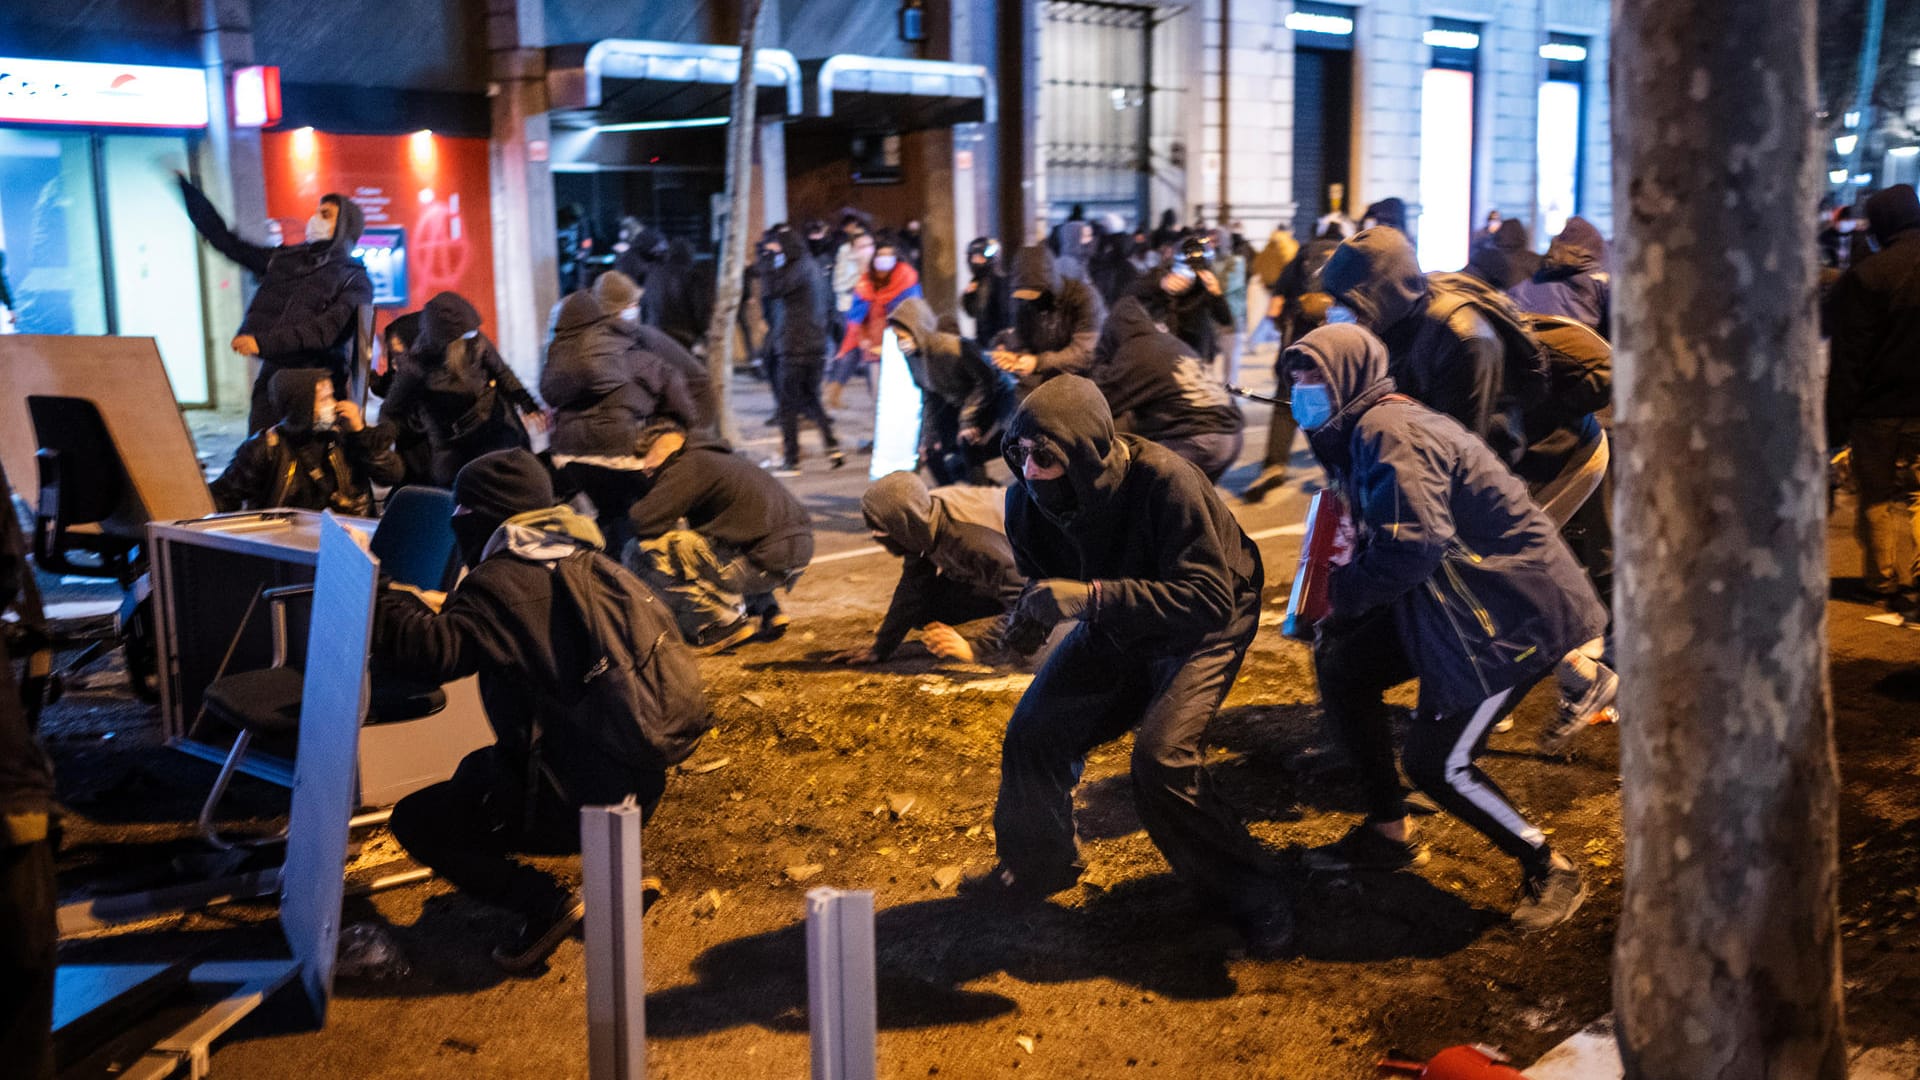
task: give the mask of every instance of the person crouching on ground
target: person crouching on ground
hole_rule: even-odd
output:
[[[1119,429],[1150,439],[1198,467],[1211,483],[1217,483],[1238,457],[1243,445],[1244,418],[1223,383],[1213,375],[1205,361],[1186,343],[1153,318],[1140,300],[1126,296],[1114,307],[1097,346],[1093,376],[1106,399]]]
[[[333,379],[324,368],[280,369],[270,376],[270,399],[277,422],[245,439],[222,474],[209,486],[216,508],[222,512],[276,508],[327,510],[354,516],[370,516],[373,511],[372,485],[397,485],[404,477],[404,464],[394,451],[393,428],[383,423],[367,425],[358,406],[349,401],[335,401]]]
[[[530,452],[516,449],[485,454],[463,468],[455,480],[453,528],[468,572],[435,612],[416,595],[393,587],[382,590],[376,610],[373,653],[376,673],[439,684],[477,673],[481,698],[497,742],[464,757],[452,778],[406,796],[393,808],[390,830],[409,855],[478,900],[514,911],[526,920],[520,940],[493,951],[496,962],[515,974],[536,969],[583,916],[581,900],[549,874],[512,858],[513,853],[561,854],[579,851],[580,807],[635,800],[649,817],[664,791],[667,766],[687,756],[708,722],[697,664],[676,635],[666,605],[600,550],[601,536],[591,520],[556,502],[548,472]]]
[[[643,428],[635,446],[652,486],[628,511],[636,540],[624,553],[629,566],[670,604],[687,641],[710,653],[724,652],[751,639],[776,640],[790,625],[774,596],[776,588],[790,591],[813,557],[814,541],[810,517],[799,501],[768,473],[733,453],[724,440],[688,437],[681,425],[658,419]]]
[[[1263,573],[1258,550],[1200,472],[1162,447],[1135,436],[1115,434],[1105,400],[1090,380],[1062,374],[1035,389],[1013,416],[1004,454],[1018,482],[1007,491],[1007,530],[1018,566],[1030,582],[1018,605],[1016,635],[1071,619],[1079,623],[1056,646],[1016,708],[1005,733],[994,825],[999,862],[964,879],[965,892],[976,897],[1036,900],[1074,885],[1084,867],[1075,836],[1071,796],[1089,750],[1135,730],[1132,771],[1141,820],[1176,874],[1236,925],[1256,955],[1277,956],[1291,948],[1293,916],[1261,848],[1211,785],[1204,764],[1205,731],[1232,685],[1257,629]]]
[[[1384,690],[1418,677],[1421,695],[1401,760],[1413,784],[1520,863],[1524,893],[1511,918],[1523,931],[1543,930],[1571,918],[1588,894],[1579,870],[1515,809],[1496,783],[1473,763],[1489,731],[1568,650],[1601,634],[1607,613],[1557,529],[1486,444],[1453,419],[1395,391],[1385,345],[1369,331],[1351,323],[1314,330],[1286,352],[1294,415],[1328,474],[1346,495],[1357,530],[1353,555],[1330,575],[1331,614],[1315,629],[1314,662],[1324,710],[1361,771],[1369,816],[1338,842],[1306,852],[1305,865],[1316,870],[1399,869],[1426,861],[1406,815]]]
[[[1009,633],[1025,580],[1018,570],[1004,527],[1004,494],[997,489],[968,485],[944,486],[929,490],[916,473],[899,471],[880,478],[861,498],[862,511],[872,536],[885,550],[904,559],[902,573],[872,646],[834,654],[834,662],[869,665],[889,659],[911,630],[920,630],[928,651],[941,658],[963,662],[1014,663],[1028,655],[1010,644]],[[962,635],[952,624],[992,619],[985,631],[970,638]]]

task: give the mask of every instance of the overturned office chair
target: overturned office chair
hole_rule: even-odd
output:
[[[124,464],[95,403],[82,398],[29,395],[27,405],[36,440],[40,489],[34,511],[33,555],[38,566],[46,571],[83,577],[114,579],[125,589],[137,575],[131,554],[140,546],[139,532],[113,531],[114,522],[130,496],[131,486]],[[76,554],[88,557],[76,562]]]
[[[202,696],[204,715],[238,730],[237,734],[198,818],[202,837],[223,850],[234,846],[220,836],[212,817],[255,738],[290,737],[298,732],[304,673],[288,665],[290,649],[288,606],[311,596],[312,586],[300,585],[266,590],[260,596],[269,602],[273,646],[272,665],[264,669],[217,676]],[[424,590],[445,591],[452,586],[458,571],[456,544],[451,525],[453,495],[444,489],[410,486],[393,491],[369,545],[383,572],[394,581]],[[447,708],[447,696],[440,686],[387,676],[372,679],[367,723],[376,724],[421,719]],[[385,821],[387,810],[354,817],[355,826]]]

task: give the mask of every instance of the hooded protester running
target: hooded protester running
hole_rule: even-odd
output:
[[[937,484],[987,483],[986,464],[998,454],[1000,440],[1017,401],[1013,378],[987,362],[973,342],[939,329],[937,317],[925,300],[917,297],[904,301],[889,318],[912,377],[922,393],[920,456]]]
[[[487,337],[480,330],[481,318],[471,303],[454,292],[441,292],[429,300],[421,312],[421,328],[413,346],[401,359],[385,407],[403,413],[417,409],[424,420],[433,449],[435,484],[448,487],[464,464],[495,450],[527,447],[528,439],[521,413],[531,419],[541,417],[539,402],[527,391]]]
[[[1023,395],[1059,374],[1085,375],[1090,369],[1095,345],[1106,315],[1103,303],[1090,286],[1079,279],[1063,277],[1055,267],[1052,253],[1043,244],[1022,248],[1015,256],[1011,278],[1014,315],[1013,324],[993,340],[990,359],[996,366],[1014,376]]]
[[[831,420],[821,400],[821,382],[826,364],[828,299],[819,269],[806,252],[805,242],[790,228],[783,225],[771,228],[762,239],[759,267],[762,302],[769,320],[768,351],[773,354],[777,391],[775,397],[784,452],[777,470],[784,475],[798,475],[800,464],[799,430],[801,419],[809,420],[818,428],[830,468],[841,468],[845,460],[834,433]]]
[[[1032,901],[1073,886],[1085,867],[1075,837],[1071,795],[1089,751],[1133,730],[1132,773],[1141,820],[1176,874],[1235,925],[1258,955],[1281,955],[1292,946],[1292,915],[1260,848],[1212,786],[1204,767],[1204,738],[1257,630],[1263,574],[1258,550],[1199,471],[1155,443],[1115,431],[1104,400],[1092,381],[1063,375],[1036,389],[1014,414],[1004,454],[1018,481],[1007,491],[1006,527],[1017,565],[1029,583],[1017,607],[1012,641],[1041,639],[1063,620],[1077,623],[1058,643],[1014,711],[1005,735],[994,825],[999,862],[966,878],[965,891],[982,898]]]
[[[692,248],[685,240],[676,239],[669,244],[659,264],[650,270],[638,312],[640,321],[663,330],[684,348],[690,348],[703,339],[708,331],[715,299],[713,273],[699,269]]]
[[[1394,735],[1383,693],[1411,677],[1420,680],[1418,705],[1401,760],[1413,784],[1520,863],[1524,894],[1512,917],[1525,930],[1542,930],[1570,918],[1587,894],[1579,871],[1516,811],[1495,782],[1473,762],[1490,730],[1566,652],[1601,635],[1606,613],[1557,529],[1487,446],[1453,420],[1397,392],[1383,344],[1358,325],[1332,325],[1308,334],[1286,353],[1294,414],[1331,479],[1346,498],[1356,534],[1352,555],[1330,577],[1331,614],[1315,629],[1314,666],[1329,724],[1359,767],[1370,814],[1340,841],[1307,852],[1307,866],[1320,870],[1399,869],[1424,863],[1427,852],[1413,837],[1394,760]]]
[[[514,852],[553,854],[579,851],[581,806],[617,804],[632,796],[648,818],[664,792],[667,768],[687,756],[709,724],[698,669],[676,632],[666,604],[601,551],[602,539],[592,521],[556,502],[546,467],[524,449],[485,454],[461,470],[453,486],[456,507],[453,526],[468,572],[435,610],[415,595],[392,586],[383,589],[375,612],[373,662],[380,674],[439,685],[474,674],[495,742],[464,757],[452,778],[407,795],[393,809],[390,828],[410,856],[476,899],[516,912],[526,921],[519,939],[494,950],[495,961],[513,973],[532,973],[583,917],[581,898],[545,871],[512,858]]]
[[[393,430],[384,423],[368,425],[353,402],[335,400],[330,375],[325,369],[300,368],[275,371],[270,379],[269,400],[277,418],[273,426],[252,434],[241,444],[224,472],[208,486],[216,507],[221,513],[245,509],[296,508],[365,517],[374,513],[372,485],[395,486],[404,479],[404,465],[393,449]]]
[[[642,299],[642,290],[632,279],[616,270],[603,274],[595,280],[591,290],[603,313],[619,317],[607,325],[612,331],[629,339],[633,346],[657,358],[675,373],[687,393],[686,402],[692,413],[683,419],[690,430],[718,437],[718,412],[711,375],[706,366],[689,351],[689,347],[660,327],[642,321],[637,299]]]
[[[974,322],[973,342],[983,348],[987,347],[1000,332],[1012,324],[1011,288],[1006,271],[1003,245],[994,237],[978,237],[969,244],[968,253],[969,281],[963,290],[961,301],[963,309]]]
[[[1108,319],[1097,350],[1094,377],[1112,413],[1117,430],[1137,434],[1163,446],[1198,467],[1212,484],[1232,466],[1243,445],[1244,418],[1223,385],[1191,348],[1155,321],[1137,298],[1120,300]]]
[[[1606,244],[1598,229],[1582,217],[1571,217],[1564,228],[1553,240],[1543,261],[1532,275],[1509,288],[1517,307],[1529,313],[1571,318],[1595,330],[1604,338],[1610,335],[1610,280]]]
[[[903,559],[902,573],[872,645],[834,654],[835,662],[866,664],[886,661],[900,646],[907,634],[918,629],[928,650],[938,657],[962,662],[1015,663],[1026,659],[1008,640],[1015,609],[1025,585],[1005,533],[1003,492],[969,484],[928,488],[915,473],[901,471],[882,476],[861,498],[862,512],[871,536],[888,552]],[[984,626],[969,636],[955,626],[979,620]]]
[[[260,369],[253,386],[248,422],[249,434],[277,422],[267,394],[274,373],[291,368],[322,368],[333,378],[336,400],[349,400],[359,310],[374,303],[371,278],[352,252],[365,227],[364,212],[349,198],[336,192],[323,195],[306,225],[304,242],[277,247],[250,243],[236,235],[202,192],[183,173],[177,177],[189,219],[200,234],[215,249],[253,274],[258,286],[232,344],[235,353],[259,359]]]

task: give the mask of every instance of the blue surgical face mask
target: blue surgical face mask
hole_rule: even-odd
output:
[[[1291,413],[1300,427],[1310,432],[1319,429],[1332,419],[1334,411],[1330,388],[1324,384],[1301,384],[1293,387],[1290,402]]]
[[[1358,324],[1358,319],[1353,310],[1345,305],[1335,304],[1328,309],[1325,319],[1326,324]]]

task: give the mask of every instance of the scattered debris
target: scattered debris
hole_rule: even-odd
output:
[[[938,695],[948,695],[967,692],[990,693],[1023,693],[1034,679],[1033,674],[1010,674],[999,678],[981,679],[962,682],[950,680],[943,680],[939,682],[921,682],[916,686],[920,692]]]
[[[340,933],[334,975],[341,978],[356,978],[374,981],[391,981],[406,977],[411,969],[390,929],[379,922],[359,922],[347,927]]]
[[[470,1055],[477,1055],[480,1051],[480,1047],[475,1044],[449,1037],[442,1040],[440,1044],[442,1048]]]
[[[731,764],[731,757],[724,756],[706,761],[686,763],[677,767],[680,773],[688,775],[699,775],[714,772]]]
[[[1015,1038],[1015,1043],[1028,1054],[1030,1055],[1034,1052],[1035,1046],[1035,1038],[1027,1035],[1020,1035]]]
[[[932,880],[937,889],[944,891],[953,888],[961,876],[962,871],[958,866],[948,865],[936,869],[932,876]]]
[[[741,692],[739,696],[749,704],[757,708],[764,709],[766,706],[765,698],[760,694],[752,692]]]
[[[809,863],[810,864],[787,866],[784,871],[786,878],[795,883],[801,883],[821,873],[825,868],[823,864]]]
[[[724,905],[725,901],[721,892],[716,889],[710,889],[695,902],[693,909],[693,915],[697,918],[713,918]]]
[[[888,811],[895,820],[901,819],[912,809],[917,805],[917,797],[911,794],[890,794],[886,795]]]

